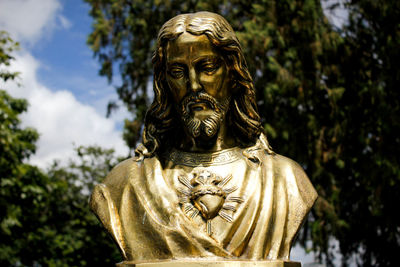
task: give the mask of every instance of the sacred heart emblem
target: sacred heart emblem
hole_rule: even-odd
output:
[[[214,195],[206,194],[201,196],[200,196],[193,200],[194,204],[195,207],[200,211],[202,216],[207,220],[214,218],[218,213],[223,205],[225,200],[222,196],[218,195]]]
[[[230,214],[236,211],[235,203],[242,203],[243,199],[240,197],[227,196],[231,193],[237,190],[237,186],[225,187],[227,183],[231,180],[232,176],[228,175],[227,177],[223,178],[206,170],[194,174],[190,180],[184,175],[178,176],[178,180],[187,188],[180,188],[179,191],[181,192],[180,203],[182,205],[183,209],[188,216],[192,218],[200,214],[207,223],[207,233],[211,235],[211,220],[217,216],[219,216],[228,222],[232,222],[234,217]]]

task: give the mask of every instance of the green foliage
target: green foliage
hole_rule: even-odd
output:
[[[398,262],[395,251],[400,247],[400,222],[396,213],[400,175],[399,160],[397,155],[399,144],[399,88],[400,74],[399,29],[400,1],[367,0],[347,1],[346,8],[349,13],[349,22],[341,29],[331,26],[324,16],[319,0],[309,0],[203,1],[170,1],[86,0],[92,7],[93,31],[87,39],[102,66],[100,73],[111,81],[118,68],[122,78],[122,84],[116,88],[120,98],[132,113],[133,120],[125,123],[125,138],[131,149],[138,143],[143,116],[149,102],[147,89],[151,80],[151,57],[159,27],[168,19],[180,13],[206,10],[222,14],[233,26],[242,44],[256,86],[260,112],[263,118],[264,128],[275,150],[300,162],[316,187],[320,196],[300,237],[300,241],[304,246],[306,238],[312,238],[313,249],[331,265],[333,256],[328,241],[333,238],[339,241],[344,264],[353,253],[358,254],[359,264],[363,266],[390,266]],[[115,104],[109,104],[110,112]]]
[[[121,160],[116,157],[113,150],[105,150],[98,147],[77,147],[77,159],[70,162],[67,167],[63,167],[55,162],[46,174],[34,166],[24,163],[34,153],[36,148],[35,143],[39,136],[34,129],[21,127],[20,115],[27,110],[28,104],[26,100],[13,98],[3,90],[0,90],[0,266],[112,266],[120,260],[118,251],[98,221],[89,209],[88,204],[89,195],[95,183],[104,178],[114,165]],[[6,33],[0,32],[0,79],[4,81],[17,78],[18,73],[8,71],[7,68],[13,58],[11,54],[16,47],[16,43],[11,40]]]
[[[45,177],[34,167],[23,163],[23,161],[36,151],[35,142],[38,138],[38,134],[35,130],[28,128],[21,128],[19,115],[27,110],[27,101],[13,98],[3,90],[0,90],[0,203],[0,265],[5,266],[10,262],[17,262],[16,252],[18,241],[14,244],[14,240],[17,239],[22,228],[27,224],[25,220],[35,218],[35,213],[39,213],[43,206],[41,202],[44,193],[42,188]],[[15,79],[19,73],[7,71],[7,68],[13,58],[11,55],[12,51],[17,48],[17,44],[11,40],[6,32],[0,32],[0,80],[5,81]],[[29,228],[35,224],[28,223]],[[34,230],[34,227],[27,230]]]
[[[17,72],[11,72],[7,70],[7,67],[10,66],[10,62],[15,58],[10,54],[15,50],[19,50],[19,43],[15,42],[10,38],[8,33],[0,30],[0,79],[4,81],[4,82],[10,79],[13,80],[17,77],[19,73]]]
[[[33,249],[30,254],[34,255],[31,262],[38,261],[45,265],[60,266],[111,266],[122,260],[118,251],[112,240],[106,233],[97,219],[88,208],[88,199],[94,185],[100,182],[111,170],[119,160],[114,154],[114,150],[108,150],[97,147],[77,147],[77,160],[70,160],[69,166],[61,166],[56,161],[47,172],[50,182],[48,190],[46,214],[43,220],[43,225],[37,230],[40,235],[37,239],[38,247],[43,248],[42,255]]]
[[[99,183],[119,160],[115,155],[113,150],[105,150],[98,147],[78,147],[77,152],[77,159],[64,167],[55,162],[45,174],[34,167],[25,164],[18,169],[24,170],[20,177],[2,178],[1,197],[1,205],[8,213],[1,225],[0,262],[2,266],[32,266],[36,264],[43,266],[112,266],[117,262],[122,260],[118,251],[112,240],[106,233],[97,219],[88,208],[89,195],[95,183]]]
[[[396,254],[400,246],[400,219],[395,212],[399,198],[397,193],[400,189],[400,161],[397,155],[400,147],[400,140],[397,134],[400,130],[400,94],[398,90],[400,79],[400,72],[399,68],[400,56],[398,49],[400,42],[399,20],[400,14],[400,1],[384,1],[362,0],[348,2],[349,22],[342,32],[345,41],[341,48],[342,56],[337,58],[339,75],[330,77],[327,83],[344,89],[337,103],[338,107],[336,117],[338,122],[334,124],[340,134],[336,148],[340,152],[329,161],[333,175],[340,175],[341,179],[336,178],[337,196],[341,203],[337,203],[336,214],[350,226],[337,233],[342,252],[346,255],[359,249],[363,251],[360,255],[363,266],[398,266],[400,261]]]

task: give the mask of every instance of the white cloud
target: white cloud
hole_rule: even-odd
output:
[[[321,4],[325,15],[331,23],[335,26],[340,29],[341,28],[348,22],[348,11],[345,7],[347,0],[321,0]]]
[[[72,25],[72,24],[65,16],[59,15],[58,17],[62,27],[66,29],[69,29]]]
[[[58,27],[68,28],[71,23],[64,17],[59,14],[62,9],[62,6],[58,0],[0,0],[0,28],[6,29],[11,34],[12,38],[29,44],[33,44],[43,37],[51,33],[52,30]]]
[[[126,155],[128,151],[121,137],[121,133],[116,128],[115,121],[106,118],[97,112],[93,107],[80,103],[69,91],[63,90],[54,92],[39,83],[36,77],[36,73],[40,65],[30,54],[25,52],[16,56],[16,61],[12,64],[11,69],[21,72],[21,82],[23,86],[19,87],[14,83],[8,82],[3,86],[13,96],[27,99],[30,104],[27,113],[22,116],[24,126],[30,126],[36,128],[40,134],[37,153],[31,158],[30,162],[39,166],[44,167],[51,163],[55,159],[65,160],[74,156],[73,147],[81,145],[91,145],[96,144],[108,148],[113,148],[121,155]]]
[[[48,67],[43,66],[26,50],[25,45],[31,46],[40,40],[49,36],[53,30],[63,28],[67,29],[71,27],[71,22],[61,14],[62,6],[59,0],[0,0],[0,28],[8,31],[13,39],[23,42],[22,52],[16,55],[16,59],[10,69],[21,73],[19,81],[23,86],[18,87],[14,81],[1,84],[1,88],[5,88],[12,96],[27,99],[30,105],[27,112],[21,116],[24,127],[29,126],[37,129],[40,134],[40,138],[37,144],[37,152],[29,161],[41,167],[47,167],[54,159],[66,160],[75,156],[75,152],[73,150],[74,146],[87,145],[92,145],[96,144],[106,148],[114,148],[119,155],[126,155],[128,151],[121,137],[121,132],[116,129],[116,118],[108,119],[95,107],[81,103],[75,97],[68,89],[55,91],[42,85],[37,78],[37,69]]]

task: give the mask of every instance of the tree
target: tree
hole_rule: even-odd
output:
[[[22,252],[25,241],[27,232],[35,231],[37,214],[39,214],[44,206],[42,199],[45,194],[46,177],[35,167],[22,162],[34,152],[35,148],[34,142],[37,140],[38,136],[37,132],[29,128],[24,129],[19,126],[20,122],[18,116],[21,113],[26,110],[27,102],[23,100],[10,97],[5,91],[0,90],[0,177],[1,181],[0,196],[0,237],[1,241],[0,248],[0,261],[1,265],[7,266],[11,263],[15,263],[19,262],[18,254]]]
[[[68,166],[63,166],[55,161],[47,172],[48,177],[51,182],[48,186],[48,195],[45,215],[42,226],[38,230],[39,235],[35,237],[39,247],[44,249],[38,253],[37,249],[30,252],[34,256],[31,262],[40,258],[40,264],[54,266],[112,266],[122,260],[118,251],[111,238],[107,234],[94,214],[89,210],[88,203],[89,197],[94,185],[104,178],[121,158],[117,158],[112,149],[105,149],[93,147],[80,147],[76,148],[77,157],[69,162]]]
[[[400,140],[396,134],[399,128],[399,94],[397,90],[400,75],[397,66],[399,59],[399,36],[398,19],[400,10],[398,1],[368,0],[348,1],[349,23],[341,29],[332,26],[324,16],[319,0],[268,0],[246,1],[235,0],[220,2],[208,0],[198,1],[171,1],[86,0],[92,8],[90,13],[94,20],[93,30],[87,41],[101,64],[100,74],[112,79],[118,69],[123,82],[117,89],[119,97],[132,113],[132,120],[125,125],[127,143],[132,149],[140,139],[140,131],[149,96],[147,89],[151,76],[151,57],[159,27],[168,19],[180,13],[206,10],[222,14],[232,25],[241,41],[250,70],[254,79],[260,111],[268,138],[277,152],[295,159],[305,168],[320,196],[299,240],[304,245],[308,237],[313,241],[313,250],[330,265],[334,256],[330,247],[330,240],[335,239],[339,241],[344,265],[353,254],[357,255],[359,266],[386,266],[397,263],[394,251],[400,248],[399,221],[394,213],[400,180],[399,162],[396,152]],[[109,111],[116,107],[110,102]]]
[[[119,254],[100,224],[93,214],[89,210],[88,199],[94,183],[99,183],[118,161],[113,150],[105,150],[98,147],[77,147],[77,159],[71,160],[68,166],[64,167],[55,162],[47,173],[25,162],[36,151],[35,143],[39,136],[34,129],[21,127],[20,114],[27,110],[28,104],[26,100],[12,98],[5,90],[0,90],[0,241],[0,266],[97,266],[114,265],[119,259]],[[0,32],[0,78],[4,81],[17,79],[18,73],[8,71],[8,67],[13,59],[12,52],[19,46],[4,32]]]
[[[397,192],[400,188],[400,161],[397,154],[400,141],[397,133],[400,129],[400,94],[397,88],[400,86],[400,72],[399,67],[400,53],[398,49],[400,42],[399,20],[400,12],[400,3],[396,1],[383,1],[362,0],[358,1],[348,1],[347,8],[349,15],[348,22],[341,31],[344,41],[340,49],[341,55],[337,58],[338,74],[327,79],[327,85],[335,84],[344,89],[338,101],[337,125],[340,134],[336,146],[338,153],[333,157],[340,161],[336,168],[332,166],[328,169],[336,178],[337,195],[338,203],[336,207],[337,216],[345,219],[347,226],[336,233],[342,253],[347,257],[357,251],[359,256],[359,266],[398,266],[400,261],[396,254],[400,246],[400,219],[393,211],[397,209],[396,205],[399,199]]]
[[[21,246],[20,238],[21,228],[31,223],[26,224],[26,220],[36,218],[36,214],[39,213],[42,206],[40,202],[44,193],[42,187],[45,183],[45,178],[38,169],[22,162],[35,152],[35,142],[38,138],[38,134],[34,129],[28,128],[21,128],[18,116],[27,109],[27,102],[22,99],[16,99],[7,94],[4,90],[0,90],[0,182],[1,186],[0,191],[0,238],[2,241],[0,245],[0,261],[1,265],[6,265],[12,262],[18,262],[17,254],[20,252]],[[2,81],[13,80],[18,76],[18,72],[10,72],[7,69],[13,59],[11,52],[18,48],[18,44],[11,39],[6,32],[0,31],[0,78]]]

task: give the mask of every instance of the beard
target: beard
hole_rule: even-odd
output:
[[[198,139],[208,140],[215,136],[218,132],[224,119],[227,112],[229,106],[230,98],[226,99],[219,103],[215,98],[203,92],[195,95],[190,95],[184,98],[181,102],[181,110],[183,125],[187,131],[193,138]],[[197,118],[191,114],[190,109],[191,105],[199,102],[207,104],[212,113],[205,118],[201,119]]]

